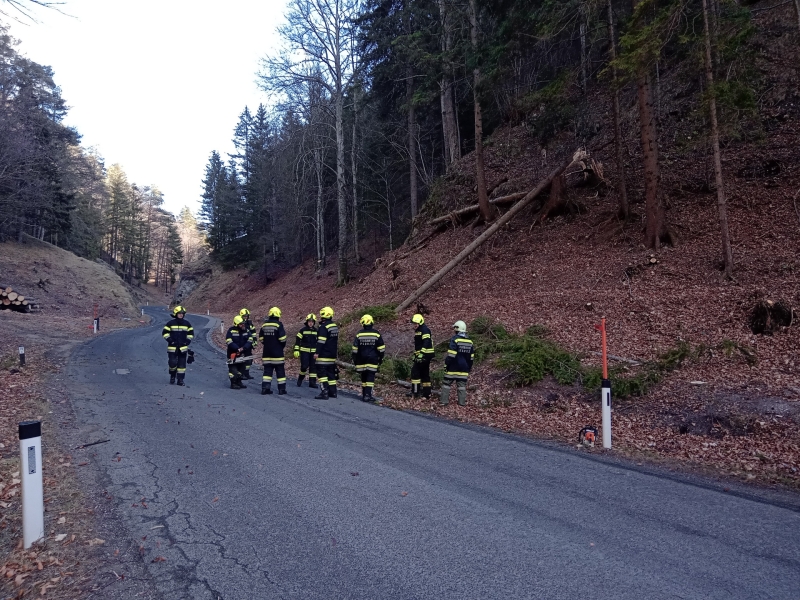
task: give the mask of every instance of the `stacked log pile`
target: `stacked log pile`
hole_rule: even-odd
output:
[[[39,305],[36,300],[16,291],[10,286],[4,286],[0,285],[0,310],[12,310],[26,313],[39,310]]]

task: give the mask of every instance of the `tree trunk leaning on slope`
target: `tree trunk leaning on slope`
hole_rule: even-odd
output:
[[[485,168],[484,164],[482,116],[480,97],[481,73],[477,65],[473,70],[473,90],[474,112],[475,144],[475,152],[477,195],[481,218],[485,223],[493,220],[495,213],[494,207],[489,203],[486,185]],[[469,0],[469,13],[472,49],[477,62],[478,36],[478,30],[476,0]]]
[[[619,90],[617,84],[617,71],[613,64],[616,59],[616,43],[614,27],[614,17],[612,1],[608,0],[607,4],[608,16],[609,42],[610,57],[612,65],[613,112],[618,190],[619,197],[618,204],[618,218],[625,220],[629,217],[629,204],[628,199],[621,132],[620,113]]]
[[[717,191],[717,199],[723,254],[724,274],[729,279],[733,278],[733,260],[728,221],[726,199],[722,172],[717,115],[716,107],[712,57],[711,40],[707,0],[702,0],[704,23],[705,51],[705,71],[709,94],[709,107],[715,176]]]
[[[428,222],[429,225],[435,225],[446,222],[452,221],[456,218],[474,213],[480,211],[480,206],[477,204],[453,211],[444,216],[435,218]],[[527,195],[527,192],[520,192],[490,200],[489,201],[491,205],[498,205],[512,203],[522,199]]]
[[[537,187],[527,194],[524,198],[498,219],[477,238],[398,306],[395,310],[398,315],[426,292],[486,241],[490,238],[503,226],[509,222],[526,207],[542,192],[550,185],[553,180],[564,172],[573,164],[587,158],[586,153],[579,150],[570,159],[566,160],[553,171]]]

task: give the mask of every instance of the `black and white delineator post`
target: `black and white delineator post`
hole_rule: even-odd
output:
[[[611,384],[608,376],[607,361],[606,326],[606,319],[603,317],[600,325],[594,325],[601,332],[602,346],[602,360],[603,376],[601,386],[602,420],[602,436],[603,448],[610,449],[612,446],[611,423]]]
[[[18,351],[19,349],[19,362],[20,366],[25,366],[25,350],[23,346],[19,346]]]
[[[19,423],[19,432],[21,459],[21,483],[23,526],[23,540],[25,549],[29,548],[34,542],[44,537],[44,517],[41,436],[41,421],[25,421]]]

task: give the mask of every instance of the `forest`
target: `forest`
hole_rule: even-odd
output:
[[[185,254],[195,252],[202,244],[194,218],[187,208],[178,218],[162,208],[163,196],[155,186],[143,186],[130,182],[122,167],[117,163],[107,168],[95,149],[81,147],[79,132],[63,124],[68,109],[51,69],[31,61],[18,51],[16,42],[0,23],[0,242],[11,238],[22,242],[26,235],[48,242],[90,259],[101,259],[112,265],[128,282],[151,280],[168,291],[176,279]]]
[[[731,279],[734,270],[721,153],[730,145],[759,143],[772,125],[761,113],[768,101],[790,108],[792,68],[782,82],[769,82],[754,66],[761,44],[753,41],[758,19],[777,10],[795,13],[781,28],[791,36],[800,31],[800,0],[770,3],[733,0],[315,0],[290,0],[280,34],[283,46],[263,58],[257,79],[270,101],[252,110],[245,106],[233,130],[236,152],[226,158],[213,151],[206,168],[200,219],[215,257],[227,267],[247,266],[269,275],[313,257],[320,270],[334,263],[339,284],[345,284],[354,265],[400,246],[420,223],[420,212],[429,220],[471,204],[479,205],[478,222],[491,222],[499,213],[489,197],[483,146],[500,127],[522,127],[544,157],[560,162],[578,148],[606,150],[607,164],[594,164],[619,226],[642,223],[641,241],[648,249],[677,243],[665,210],[668,199],[662,183],[676,156],[698,153],[712,164],[704,185],[716,195],[720,269]],[[441,196],[442,182],[455,176],[451,168],[465,155],[475,156],[469,181],[473,196],[455,201]]]

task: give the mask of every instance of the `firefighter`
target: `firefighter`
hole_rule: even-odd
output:
[[[314,358],[317,368],[318,380],[321,390],[315,399],[337,398],[337,368],[336,364],[338,349],[338,326],[333,321],[334,312],[331,307],[327,306],[320,310],[320,321]]]
[[[369,402],[373,401],[372,391],[374,386],[375,376],[385,355],[385,345],[380,333],[373,329],[374,321],[372,315],[366,314],[359,320],[364,329],[358,332],[352,346],[353,361],[356,367],[356,371],[361,374],[362,388],[362,401]]]
[[[431,335],[431,331],[425,323],[424,318],[422,314],[417,313],[412,316],[411,321],[415,326],[414,347],[414,353],[411,371],[412,396],[417,397],[420,393],[425,398],[429,398],[431,394],[430,364],[434,356],[434,349]]]
[[[244,319],[246,330],[250,335],[252,347],[244,351],[244,357],[253,357],[253,352],[257,347],[257,330],[251,320],[251,312],[246,308],[242,308],[238,314]],[[250,370],[253,363],[253,359],[251,359],[243,363],[244,371],[242,379],[249,380],[255,379],[250,373]]]
[[[309,388],[317,388],[317,376],[314,355],[317,343],[316,315],[311,313],[307,315],[304,326],[296,335],[296,341],[294,345],[294,358],[300,358],[300,372],[297,381],[297,386],[300,387],[307,373],[309,378]]]
[[[278,395],[286,395],[286,380],[284,351],[287,336],[284,326],[280,320],[281,312],[278,307],[271,307],[268,315],[259,332],[257,339],[263,343],[262,359],[263,373],[261,395],[273,394],[271,389],[272,375],[274,370],[278,386]]]
[[[252,343],[249,331],[247,330],[246,321],[241,315],[236,315],[233,320],[233,326],[229,328],[226,337],[228,360],[228,365],[230,384],[231,389],[246,389],[246,386],[242,383],[245,363],[242,359],[248,350],[252,355]]]
[[[474,356],[474,344],[467,336],[465,323],[460,320],[455,322],[453,326],[454,334],[450,340],[445,361],[445,372],[441,388],[440,406],[448,406],[450,389],[453,382],[457,383],[457,391],[458,403],[461,407],[466,405],[466,383],[473,364]]]
[[[162,334],[168,344],[168,361],[170,378],[169,383],[184,386],[184,382],[187,360],[188,348],[194,336],[194,331],[191,325],[185,318],[186,309],[178,304],[172,311],[173,318],[163,327]]]

